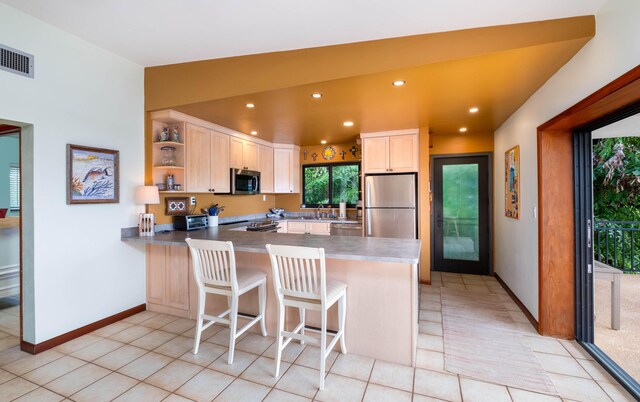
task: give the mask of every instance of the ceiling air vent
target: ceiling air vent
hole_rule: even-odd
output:
[[[32,78],[34,77],[34,56],[9,47],[4,45],[0,44],[0,70],[4,70],[10,72]]]

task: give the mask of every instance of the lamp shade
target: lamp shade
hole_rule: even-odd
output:
[[[157,186],[140,186],[136,188],[135,195],[135,200],[136,204],[159,204],[160,202],[159,195],[159,191]]]

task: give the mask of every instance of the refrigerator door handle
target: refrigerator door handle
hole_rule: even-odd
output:
[[[371,237],[372,235],[372,230],[371,225],[372,221],[371,216],[371,210],[369,209],[364,210],[366,211],[365,217],[366,221],[365,228],[366,226],[366,235],[367,237]]]
[[[365,180],[365,206],[370,206],[371,204],[370,198],[371,196],[371,180],[368,176]]]

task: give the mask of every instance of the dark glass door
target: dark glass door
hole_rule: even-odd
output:
[[[486,275],[490,274],[490,235],[489,214],[490,208],[489,187],[488,156],[471,156],[467,157],[433,157],[433,215],[432,219],[434,252],[433,269],[437,271]]]

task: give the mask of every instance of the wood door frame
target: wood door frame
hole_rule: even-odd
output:
[[[429,213],[430,239],[429,243],[430,251],[430,271],[433,271],[435,252],[435,221],[433,213],[433,194],[434,172],[434,159],[465,157],[487,156],[488,160],[488,186],[489,204],[488,221],[490,237],[489,238],[489,267],[490,275],[494,275],[494,218],[494,191],[493,152],[481,152],[479,153],[433,154],[429,156]]]
[[[593,93],[573,106],[538,127],[537,131],[538,183],[538,195],[539,217],[538,225],[539,287],[539,318],[538,333],[572,340],[575,336],[575,234],[574,203],[567,200],[574,200],[573,131],[579,128],[640,101],[640,65],[631,70]]]
[[[19,199],[20,203],[19,208],[20,213],[19,218],[19,277],[20,305],[19,320],[20,341],[22,344],[23,338],[23,302],[24,298],[23,287],[23,245],[22,236],[23,232],[22,227],[23,223],[22,218],[23,205],[22,204],[23,197],[22,196],[22,129],[18,126],[4,124],[0,124],[0,136],[11,135],[17,134],[18,138],[18,164],[20,172],[20,183],[19,190],[20,194]]]

